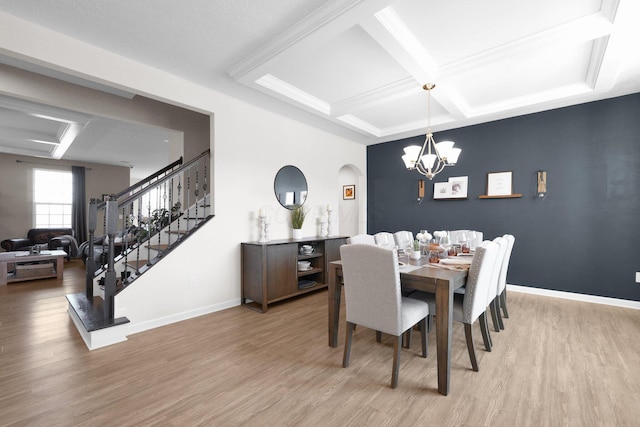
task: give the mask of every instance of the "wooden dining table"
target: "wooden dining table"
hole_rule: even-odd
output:
[[[420,290],[435,293],[437,314],[435,322],[436,332],[438,383],[439,394],[448,395],[450,387],[450,367],[453,301],[454,290],[464,286],[468,272],[464,270],[452,270],[428,265],[428,260],[424,258],[416,261],[411,260],[410,265],[420,267],[415,269],[407,268],[400,268],[400,278],[403,289],[409,289]],[[337,347],[338,339],[337,335],[339,325],[342,284],[342,261],[334,261],[329,264],[328,293],[328,332],[329,346]]]

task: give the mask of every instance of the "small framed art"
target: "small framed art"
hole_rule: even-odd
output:
[[[508,196],[512,194],[512,176],[513,174],[510,170],[505,172],[493,172],[487,174],[487,196]]]
[[[449,182],[435,182],[434,185],[433,198],[436,199],[444,199],[451,198],[451,187]]]
[[[447,180],[450,185],[451,189],[451,193],[449,197],[454,198],[467,198],[468,188],[468,176],[461,176],[457,177],[451,177]]]
[[[343,186],[343,200],[351,200],[355,199],[355,185],[347,185]]]

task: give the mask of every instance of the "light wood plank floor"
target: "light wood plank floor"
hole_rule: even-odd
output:
[[[414,335],[413,349],[403,350],[399,386],[395,391],[389,388],[392,360],[392,344],[388,336],[378,345],[374,332],[360,327],[355,331],[350,368],[341,368],[345,324],[341,321],[339,349],[327,347],[326,291],[275,306],[265,315],[239,307],[131,336],[129,341],[89,353],[67,315],[66,293],[83,291],[81,262],[66,263],[64,281],[42,280],[0,287],[0,425],[59,426],[79,425],[94,426],[288,425],[329,426],[421,425],[448,426],[623,426],[640,424],[640,311],[513,293],[509,295],[511,318],[506,320],[506,330],[493,334],[494,352],[484,352],[478,329],[476,340],[481,372],[471,371],[462,328],[456,324],[453,333],[451,394],[445,398],[437,393],[434,332],[430,337],[430,354],[428,359],[419,358],[419,334]]]

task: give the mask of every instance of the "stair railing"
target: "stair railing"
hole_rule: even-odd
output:
[[[204,221],[210,219],[210,204],[209,177],[210,151],[208,150],[181,166],[182,158],[145,179],[143,184],[138,183],[102,201],[91,199],[89,206],[89,233],[86,282],[86,296],[90,301],[93,297],[93,283],[99,275],[104,276],[105,303],[105,316],[113,318],[113,295],[130,283],[185,238]],[[123,261],[118,263],[120,278],[115,273],[115,261]],[[98,248],[96,242],[100,242],[102,249]]]

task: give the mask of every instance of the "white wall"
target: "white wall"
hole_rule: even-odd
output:
[[[338,172],[343,165],[351,164],[365,172],[366,154],[364,146],[248,104],[158,70],[94,47],[0,12],[0,52],[15,57],[156,99],[212,115],[212,136],[214,205],[215,217],[200,231],[148,273],[157,281],[156,292],[166,290],[165,305],[178,305],[183,312],[197,314],[213,308],[240,303],[240,242],[258,239],[257,211],[262,207],[267,208],[272,219],[270,230],[271,239],[289,237],[288,212],[277,203],[273,193],[273,178],[281,166],[291,163],[302,170],[308,180],[309,194],[305,206],[313,210],[302,231],[307,236],[316,234],[316,217],[327,204],[338,206],[341,195],[338,191]],[[161,304],[150,307],[133,322],[142,322],[163,316],[165,308]],[[126,313],[126,299],[123,295],[117,314]],[[131,286],[131,293],[148,291]],[[359,195],[366,194],[361,186]]]

